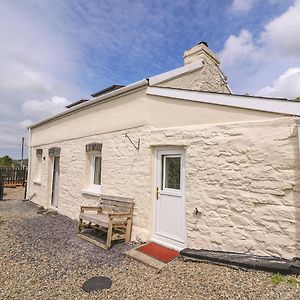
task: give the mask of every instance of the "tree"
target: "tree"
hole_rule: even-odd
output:
[[[0,157],[0,167],[8,167],[12,166],[13,162],[13,160],[10,156],[6,155],[2,157]]]

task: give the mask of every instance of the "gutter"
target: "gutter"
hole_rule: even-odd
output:
[[[123,95],[123,94],[143,87],[148,86],[148,79],[144,79],[131,84],[124,87],[101,96],[93,98],[90,100],[67,110],[45,119],[31,125],[27,127],[27,128],[31,129],[44,124],[50,121],[52,121],[77,112],[93,106],[99,104],[97,103],[105,102],[109,101],[118,96]]]

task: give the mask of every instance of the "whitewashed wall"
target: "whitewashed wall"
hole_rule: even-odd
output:
[[[80,205],[97,204],[97,197],[84,195],[81,191],[85,188],[87,175],[85,145],[92,142],[99,142],[103,144],[102,185],[102,193],[133,197],[136,203],[134,218],[133,239],[149,240],[153,230],[153,199],[154,195],[153,176],[153,149],[157,146],[167,145],[186,146],[186,202],[188,247],[195,248],[253,253],[261,255],[274,255],[290,258],[300,255],[300,187],[300,163],[295,121],[289,117],[270,120],[250,122],[240,122],[217,125],[187,126],[179,128],[157,129],[148,126],[133,128],[126,131],[134,139],[141,138],[141,149],[137,152],[124,135],[125,131],[119,131],[55,143],[37,147],[44,148],[41,185],[29,183],[29,195],[36,191],[37,195],[34,201],[48,208],[50,202],[51,162],[47,154],[47,148],[54,146],[61,147],[60,203],[58,211],[72,218],[77,219]],[[201,212],[197,216],[194,212],[196,207]],[[36,147],[31,149],[34,157]]]

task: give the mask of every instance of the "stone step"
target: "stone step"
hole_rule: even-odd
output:
[[[135,260],[143,263],[150,267],[160,270],[167,265],[168,264],[166,264],[155,259],[135,249],[132,249],[124,253],[125,256]]]

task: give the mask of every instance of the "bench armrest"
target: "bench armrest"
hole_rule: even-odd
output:
[[[131,214],[124,212],[125,213],[119,212],[111,212],[107,214],[109,215],[107,216],[113,216],[111,217],[118,216],[131,217]]]
[[[101,212],[102,208],[101,207],[89,206],[81,206],[81,209],[80,207],[81,212],[84,212],[85,210]]]

